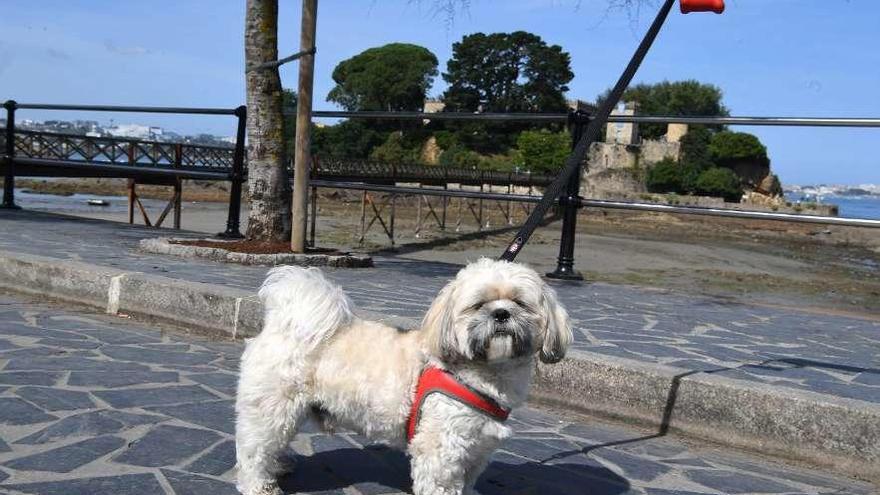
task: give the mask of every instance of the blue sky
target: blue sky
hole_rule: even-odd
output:
[[[242,32],[245,2],[227,0],[124,2],[116,1],[4,0],[0,28],[0,99],[12,98],[22,102],[234,107],[244,101]],[[875,0],[728,0],[725,15],[672,15],[637,75],[636,83],[693,78],[721,86],[733,115],[880,117],[880,3]],[[324,100],[332,85],[330,75],[336,63],[369,47],[392,42],[408,42],[426,46],[438,56],[441,72],[451,53],[451,44],[470,32],[531,31],[571,52],[574,74],[569,97],[589,100],[614,83],[654,14],[659,1],[653,1],[636,17],[621,11],[607,12],[608,0],[471,0],[469,9],[459,13],[451,26],[432,12],[433,0],[322,0],[319,11],[316,69],[316,109],[334,108]],[[880,183],[879,129],[737,128],[757,134],[768,147],[773,167],[785,183]],[[22,118],[91,118],[159,125],[178,131],[233,135],[233,121],[222,117],[190,117],[22,112]],[[300,1],[281,0],[280,50],[284,56],[298,50]],[[296,85],[296,63],[282,69],[284,85]],[[439,76],[431,93],[438,96],[445,89]]]

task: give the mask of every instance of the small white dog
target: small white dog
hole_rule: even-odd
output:
[[[569,317],[554,293],[533,270],[515,263],[482,259],[465,267],[436,297],[418,329],[405,331],[377,322],[361,320],[353,314],[353,305],[342,290],[324,278],[320,270],[284,266],[272,269],[258,293],[266,308],[263,331],[248,343],[242,358],[236,405],[238,488],[244,495],[270,495],[281,494],[275,477],[284,471],[283,454],[301,422],[310,414],[327,429],[337,425],[405,450],[410,456],[415,495],[469,493],[497,445],[513,431],[503,421],[509,410],[525,402],[537,355],[545,363],[562,359],[572,338]]]

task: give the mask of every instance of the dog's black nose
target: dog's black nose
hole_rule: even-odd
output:
[[[505,323],[510,317],[510,312],[504,309],[497,309],[492,312],[492,316],[496,322],[501,323]]]

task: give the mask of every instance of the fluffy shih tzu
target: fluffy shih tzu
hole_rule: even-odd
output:
[[[411,459],[413,491],[416,495],[469,493],[493,451],[513,430],[503,422],[509,411],[525,402],[537,359],[551,364],[562,359],[572,338],[569,317],[554,293],[533,270],[517,263],[482,259],[463,268],[433,301],[419,328],[407,331],[355,316],[352,303],[342,290],[324,278],[320,270],[285,266],[271,269],[258,294],[265,306],[264,327],[259,335],[249,341],[242,357],[236,404],[237,487],[244,495],[273,495],[281,493],[275,477],[285,471],[284,452],[301,422],[311,417],[328,430],[338,425],[407,451]]]

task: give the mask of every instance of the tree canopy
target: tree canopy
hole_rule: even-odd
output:
[[[724,131],[716,134],[712,137],[708,147],[708,151],[713,161],[720,166],[727,167],[733,167],[739,162],[750,162],[760,166],[769,166],[769,161],[766,148],[757,137],[749,133]]]
[[[367,158],[374,148],[382,144],[386,138],[386,133],[378,131],[367,126],[364,122],[356,120],[346,120],[332,126],[318,127],[313,127],[312,151],[315,155],[323,157],[350,158]]]
[[[328,100],[335,102],[350,111],[421,111],[426,94],[438,72],[437,68],[438,62],[436,56],[426,48],[411,44],[393,43],[382,46],[368,49],[357,55],[341,62],[334,69],[332,76],[337,85],[329,92]]]
[[[700,82],[695,80],[674,81],[666,81],[650,84],[643,83],[631,87],[624,92],[621,100],[628,102],[632,101],[638,103],[638,113],[646,115],[697,116],[728,116],[729,112],[722,102],[723,93],[717,86]],[[666,126],[658,124],[646,124],[640,126],[640,135],[646,139],[657,139],[666,133]],[[597,97],[600,102],[606,98],[610,90]]]
[[[534,172],[556,173],[561,169],[570,153],[571,147],[571,137],[566,132],[551,132],[547,130],[539,130],[537,131],[525,131],[520,134],[517,140],[517,148],[524,167]]]
[[[557,112],[566,110],[565,93],[573,76],[570,66],[570,55],[557,45],[547,45],[539,36],[523,31],[518,31],[511,33],[477,33],[465,36],[461,41],[453,44],[453,54],[442,77],[450,85],[442,97],[449,111],[476,111],[482,106],[483,111],[496,112]]]

